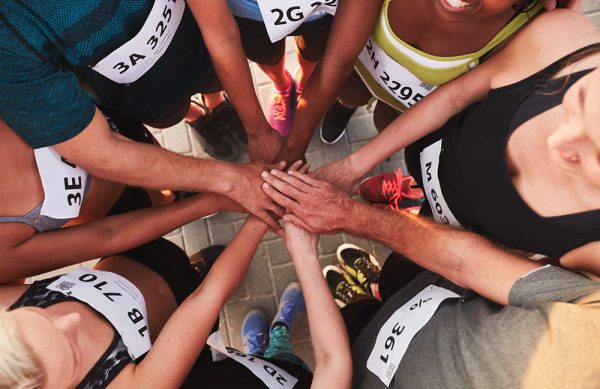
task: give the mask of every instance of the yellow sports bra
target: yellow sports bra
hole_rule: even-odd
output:
[[[388,7],[390,0],[385,0],[378,19],[372,33],[360,54],[355,67],[359,75],[376,98],[399,110],[404,111],[429,94],[438,86],[447,82],[467,72],[477,66],[481,57],[497,46],[521,28],[526,22],[543,8],[542,2],[538,0],[528,12],[519,13],[481,49],[473,53],[450,57],[441,57],[428,54],[405,43],[393,32],[388,19]]]

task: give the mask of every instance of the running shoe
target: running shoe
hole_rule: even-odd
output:
[[[369,284],[378,281],[381,268],[376,258],[361,248],[351,243],[344,243],[338,247],[336,252],[340,268],[342,269],[357,281],[357,283],[363,290],[368,291],[370,290]]]
[[[359,186],[358,193],[363,199],[371,203],[384,203],[390,205],[391,209],[398,210],[402,208],[416,207],[420,207],[424,200],[424,195],[422,189],[418,187],[416,182],[412,176],[404,176],[401,169],[397,169],[391,173],[383,173],[365,179]]]
[[[277,324],[284,324],[290,332],[298,319],[305,311],[305,304],[303,295],[299,283],[295,282],[291,282],[286,288],[282,294],[279,303],[278,310],[271,324],[271,331]]]
[[[257,355],[263,355],[268,345],[267,324],[265,316],[262,310],[255,309],[248,312],[244,318],[241,330],[241,335],[244,352],[248,354]]]
[[[352,107],[347,107],[343,105],[337,100],[336,101],[326,114],[320,124],[320,137],[323,142],[327,144],[334,144],[344,135],[349,121],[351,117],[358,108]]]
[[[190,256],[190,263],[193,269],[198,275],[201,280],[205,278],[212,266],[225,249],[227,247],[223,245],[212,245],[206,247],[202,249],[198,252]]]
[[[240,143],[246,145],[248,144],[248,138],[245,129],[241,120],[235,108],[225,95],[225,100],[220,104],[216,107],[212,109],[212,114],[224,123],[227,128]]]
[[[293,79],[290,74],[286,72],[290,80],[290,84],[287,90],[281,92],[273,87],[273,92],[267,108],[267,119],[272,128],[276,130],[282,137],[286,139],[291,129],[292,122],[295,105],[295,87]]]
[[[322,269],[326,280],[326,281],[333,294],[336,303],[340,308],[344,308],[347,305],[366,298],[370,298],[370,295],[362,288],[355,283],[351,276],[338,267],[333,265],[329,265]]]
[[[203,105],[197,102],[192,100],[192,103],[199,105],[205,109],[205,114],[192,122],[187,122],[204,140],[203,148],[206,153],[214,158],[221,160],[232,161],[237,159],[239,155],[239,150],[236,142],[222,118],[213,114],[210,110]]]

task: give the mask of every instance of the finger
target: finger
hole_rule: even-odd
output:
[[[287,161],[283,160],[281,161],[277,164],[277,168],[280,170],[284,170],[286,167],[288,163]]]
[[[285,209],[273,203],[272,205],[267,208],[268,211],[275,215],[277,220],[281,219],[285,214],[286,213]]]
[[[308,194],[315,189],[308,185],[299,179],[291,175],[290,172],[286,173],[272,170],[271,173],[273,175],[292,186],[295,189],[305,194]]]
[[[291,165],[288,170],[299,170],[302,166],[304,162],[302,160],[298,160]]]
[[[301,180],[305,183],[313,187],[318,186],[321,181],[314,178],[306,174],[298,172],[291,171],[289,174],[300,179]]]
[[[280,228],[276,230],[272,230],[274,233],[278,235],[281,239],[285,241],[285,230],[282,228]]]
[[[271,170],[271,173],[265,172],[261,174],[262,179],[265,181],[278,191],[287,196],[292,198],[297,201],[306,193],[291,185],[282,179],[289,174],[275,170]]]
[[[314,233],[313,229],[301,220],[296,216],[292,214],[286,214],[283,219],[285,224],[289,223],[293,224],[307,231]]]
[[[298,170],[300,173],[307,174],[310,168],[310,164],[306,163],[299,169]]]
[[[268,225],[271,228],[275,230],[281,228],[276,219],[270,215],[267,211],[263,210],[260,211],[254,214]]]
[[[555,8],[556,6],[556,0],[544,0],[544,6],[546,10],[551,10]]]
[[[292,211],[297,210],[299,204],[294,200],[277,191],[277,190],[267,183],[263,183],[262,188],[266,195],[279,205],[284,208]]]

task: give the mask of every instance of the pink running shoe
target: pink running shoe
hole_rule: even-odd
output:
[[[392,173],[383,173],[365,179],[361,184],[358,191],[359,195],[365,200],[371,203],[381,203],[389,205],[390,209],[398,210],[401,208],[410,208],[421,205],[424,200],[424,195],[422,189],[418,187],[416,182],[412,176],[404,176],[401,169],[397,169]]]
[[[291,80],[290,85],[286,91],[280,91],[273,88],[273,92],[271,100],[269,102],[267,112],[267,119],[272,128],[276,130],[283,138],[287,138],[291,128],[293,116],[293,111],[295,100],[293,95],[295,91],[295,87],[292,77],[288,74]]]

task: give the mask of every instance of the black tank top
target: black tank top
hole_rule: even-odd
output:
[[[107,349],[77,387],[77,389],[90,389],[105,388],[118,374],[126,365],[134,362],[128,353],[127,348],[118,332],[114,331],[113,339]],[[16,302],[10,306],[8,311],[23,307],[31,306],[43,308],[62,302],[71,301],[80,301],[72,297],[66,296],[62,293],[47,289],[46,286],[55,281],[59,276],[34,282]]]
[[[442,128],[414,143],[406,149],[406,160],[409,170],[416,180],[423,186],[419,154],[428,146],[442,139],[442,149],[439,159],[438,177],[445,201],[453,214],[463,227],[487,235],[492,239],[513,248],[558,258],[573,249],[600,239],[600,210],[584,212],[556,217],[542,217],[532,210],[523,200],[515,188],[507,167],[506,148],[509,137],[518,126],[538,114],[559,104],[566,90],[575,82],[593,69],[586,70],[553,80],[549,79],[569,60],[587,49],[600,48],[600,44],[594,44],[571,53],[539,72],[519,82],[496,89],[492,89],[484,100],[470,106],[450,119]],[[426,201],[422,213],[431,216],[431,208]]]

